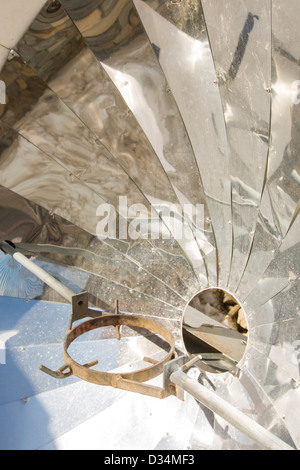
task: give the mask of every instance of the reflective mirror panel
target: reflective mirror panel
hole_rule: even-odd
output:
[[[168,328],[175,338],[177,354],[201,355],[197,367],[202,384],[295,448],[300,448],[299,303],[300,111],[299,0],[61,0],[19,0],[0,5],[0,239],[13,241],[16,248],[75,292],[89,291],[89,305],[100,310],[113,310],[118,300],[121,312],[154,318]],[[153,449],[257,449],[252,441],[189,398],[183,403],[170,400],[155,405],[144,397],[118,394],[117,390],[92,389],[75,381],[57,384],[39,374],[38,366],[43,362],[57,370],[70,306],[56,293],[4,253],[0,252],[0,347],[0,399],[0,447],[68,448],[81,447],[131,449],[138,445]],[[139,368],[145,354],[155,360],[163,351],[140,332],[124,330],[124,337],[112,345],[110,334],[75,344],[78,354],[90,360],[89,347],[100,350],[105,370],[127,367]],[[86,403],[84,423],[77,399]],[[116,415],[123,426],[115,429]],[[115,359],[110,358],[110,345]]]

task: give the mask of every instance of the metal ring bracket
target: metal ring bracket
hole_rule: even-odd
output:
[[[99,316],[99,312],[88,308],[88,296],[87,292],[75,294],[38,266],[33,263],[22,254],[17,252],[10,243],[0,243],[0,247],[51,287],[62,294],[72,304],[72,313],[69,320],[67,335],[64,341],[64,352],[65,364],[55,372],[44,366],[40,366],[40,370],[57,379],[64,379],[74,375],[84,380],[95,384],[108,386],[159,398],[164,398],[173,395],[184,401],[184,391],[188,392],[208,408],[225,419],[234,426],[266,449],[278,449],[293,450],[290,446],[219,396],[188,376],[184,372],[195,364],[202,357],[198,356],[186,362],[187,356],[175,357],[175,341],[170,332],[160,323],[144,316],[119,314],[118,302],[116,303],[115,314]],[[134,327],[141,327],[159,335],[167,341],[170,347],[170,351],[161,362],[156,361],[152,358],[144,357],[144,361],[150,362],[151,366],[131,373],[110,373],[91,370],[97,363],[96,361],[81,365],[74,361],[68,353],[68,349],[74,340],[85,333],[106,326],[114,326],[116,330],[116,337],[120,340],[120,328],[123,325]],[[163,371],[163,388],[143,383],[160,375]],[[73,328],[73,323],[88,316],[92,319],[79,324]]]
[[[131,315],[125,315],[113,315],[97,317],[86,321],[78,325],[68,332],[64,342],[64,354],[65,364],[69,367],[73,374],[85,381],[99,385],[110,386],[114,387],[163,398],[171,394],[171,391],[167,391],[144,383],[158,376],[163,373],[164,365],[169,361],[175,357],[175,344],[174,339],[170,332],[158,322],[143,316]],[[98,371],[90,369],[74,361],[68,352],[70,345],[74,341],[80,336],[90,331],[108,326],[113,326],[117,328],[123,325],[144,328],[160,336],[167,341],[170,346],[170,350],[166,355],[162,361],[154,361],[151,366],[133,372],[125,373],[111,373]]]

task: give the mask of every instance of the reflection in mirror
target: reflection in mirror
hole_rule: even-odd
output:
[[[193,297],[185,309],[182,328],[183,341],[187,352],[190,356],[201,355],[200,359],[204,370],[215,373],[220,373],[228,371],[232,371],[241,360],[244,355],[247,344],[248,334],[248,327],[246,317],[243,309],[233,295],[226,291],[221,289],[210,288],[201,291]]]

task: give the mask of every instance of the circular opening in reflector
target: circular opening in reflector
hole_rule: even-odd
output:
[[[182,332],[184,344],[187,352],[190,356],[200,355],[201,367],[206,371],[216,373],[222,373],[234,370],[244,355],[247,344],[248,334],[248,326],[244,310],[234,296],[230,293],[222,289],[214,288],[209,288],[201,291],[193,297],[185,309],[182,326]]]

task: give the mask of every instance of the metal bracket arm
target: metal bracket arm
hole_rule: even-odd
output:
[[[51,369],[50,369],[45,366],[41,365],[40,368],[41,371],[56,379],[64,379],[72,376],[73,372],[69,365],[64,364],[61,368],[59,368],[56,372]],[[96,360],[84,365],[83,367],[90,368],[98,364],[98,360]],[[64,371],[68,370],[68,372]]]
[[[197,356],[181,366],[178,360],[173,361],[173,372],[169,376],[168,380],[175,385],[190,394],[205,406],[231,424],[258,444],[263,448],[267,450],[295,450],[286,443],[241,411],[236,408],[228,402],[218,395],[187,375],[184,371],[193,366],[197,361],[201,360],[201,356]]]

